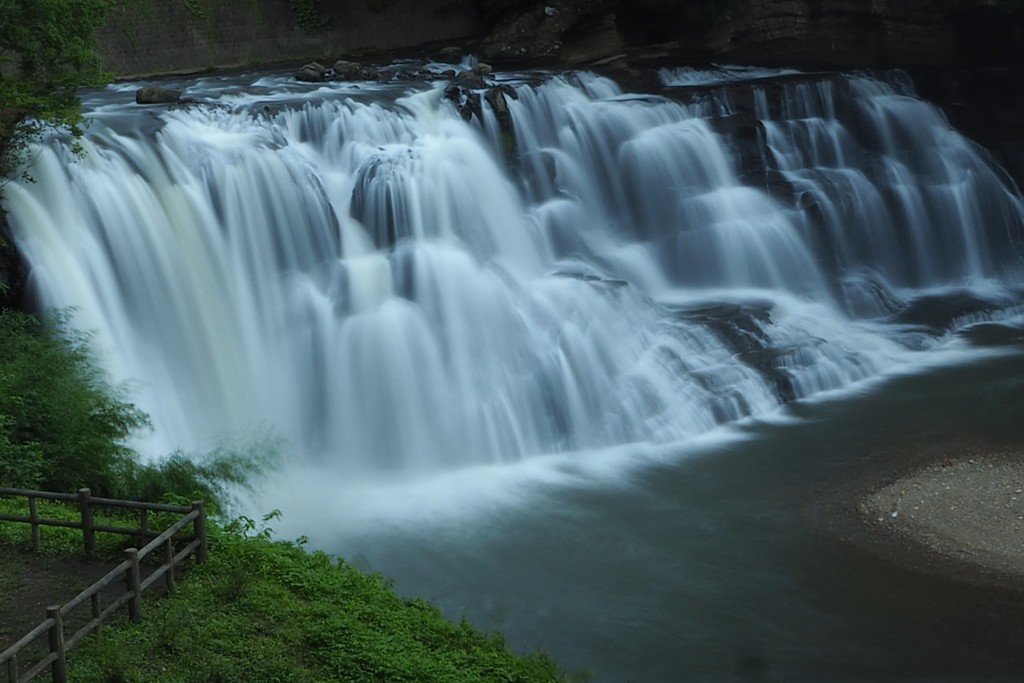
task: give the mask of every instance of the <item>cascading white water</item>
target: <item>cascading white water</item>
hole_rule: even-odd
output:
[[[263,77],[247,96],[237,83],[207,92],[216,103],[160,112],[132,114],[114,90],[98,97],[82,160],[56,142],[39,151],[34,184],[12,184],[5,193],[10,220],[41,305],[77,308],[76,325],[93,331],[115,377],[131,380],[139,404],[155,421],[150,450],[201,450],[218,438],[269,428],[299,457],[356,473],[434,470],[636,442],[680,440],[745,416],[764,414],[788,400],[843,387],[909,360],[906,320],[888,319],[922,288],[986,285],[990,302],[968,312],[979,318],[1016,300],[1009,291],[1020,273],[1021,200],[973,146],[949,128],[937,111],[904,90],[863,76],[794,80],[769,89],[756,81],[747,86],[754,105],[744,110],[731,92],[704,92],[690,102],[625,95],[608,79],[577,73],[533,85],[511,79],[518,97],[507,99],[516,143],[510,151],[493,111],[467,124],[435,86],[393,97],[342,86],[307,91],[279,78]],[[745,178],[732,134],[718,124],[744,118],[760,137],[764,177],[781,176],[778,192]],[[689,69],[680,83],[664,71],[666,83],[693,87],[748,78],[734,71],[706,78]]]

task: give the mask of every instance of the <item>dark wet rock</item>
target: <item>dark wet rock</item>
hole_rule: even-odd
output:
[[[1015,302],[1002,299],[987,299],[969,291],[968,290],[932,295],[925,295],[911,300],[904,308],[889,319],[892,322],[922,328],[935,335],[939,335],[965,324],[973,318],[980,319],[994,311],[1005,308]]]
[[[708,123],[716,132],[724,138],[736,164],[736,170],[743,183],[764,189],[768,187],[767,175],[769,159],[771,155],[766,145],[766,136],[763,123],[751,113],[738,113],[731,115],[709,119]]]
[[[444,97],[453,103],[460,115],[465,121],[469,121],[475,116],[482,117],[482,103],[480,94],[465,86],[456,81],[445,88]]]
[[[463,88],[474,89],[482,89],[487,87],[487,80],[482,76],[469,72],[464,72],[457,75],[453,83]]]
[[[492,107],[499,119],[506,118],[510,118],[508,99],[518,100],[518,92],[511,86],[506,84],[502,84],[490,88],[485,95],[485,99]]]
[[[438,61],[451,63],[460,61],[461,58],[464,52],[463,48],[456,46],[446,46],[438,51],[437,55]]]
[[[891,289],[881,276],[873,271],[868,270],[860,273],[855,273],[837,278],[839,296],[837,298],[842,304],[845,310],[853,317],[865,319],[886,317],[894,314],[903,306],[903,302]]]
[[[311,62],[301,67],[295,74],[296,79],[303,82],[322,82],[328,79],[328,68],[317,62]]]
[[[518,94],[514,88],[506,84],[501,84],[491,88],[485,93],[484,98],[494,113],[501,133],[502,151],[507,164],[514,168],[518,166],[518,152],[512,117],[508,103],[508,99],[518,99]]]
[[[782,347],[773,347],[764,327],[772,322],[771,303],[753,301],[739,304],[719,304],[681,309],[677,312],[680,317],[706,326],[734,353],[739,360],[757,372],[772,384],[780,401],[789,403],[797,398],[797,392],[792,377],[786,372],[787,360],[799,350]]]
[[[482,78],[488,76],[492,71],[492,66],[485,62],[480,62],[472,67],[471,73]]]
[[[345,60],[337,60],[333,66],[333,75],[335,79],[342,80],[363,80],[362,76],[365,68],[363,65],[356,62]]]
[[[550,274],[553,276],[573,279],[606,289],[616,289],[628,286],[628,282],[619,278],[614,277],[588,264],[578,263],[565,263]]]
[[[153,85],[140,88],[135,92],[135,100],[137,104],[166,104],[177,103],[181,101],[182,92],[179,90],[171,89]]]
[[[19,309],[24,298],[28,280],[29,269],[20,252],[15,246],[11,237],[5,213],[0,210],[0,308],[8,308]]]
[[[987,322],[971,325],[957,333],[975,346],[997,346],[1018,345],[1024,342],[1024,328],[1017,324]]]
[[[469,121],[475,116],[482,117],[482,98],[480,92],[489,86],[485,77],[472,71],[467,71],[459,74],[445,87],[444,97],[455,104],[456,108],[464,120]]]
[[[408,237],[411,223],[400,198],[408,171],[407,166],[414,152],[408,150],[394,153],[381,152],[368,160],[357,169],[350,205],[351,215],[363,225],[379,249],[391,249],[402,239]]]
[[[375,80],[380,83],[405,82],[428,82],[439,78],[438,75],[428,70],[417,65],[411,65],[407,63],[394,64],[377,68],[373,72],[373,79],[367,78],[367,80]],[[363,71],[368,75],[369,71]]]
[[[559,57],[566,43],[571,42],[570,38],[590,38],[595,32],[596,22],[606,18],[614,27],[615,0],[554,0],[548,3],[518,6],[507,12],[497,21],[494,29],[482,43],[483,54],[490,59],[508,61],[547,59]],[[596,59],[609,56],[608,52],[602,49],[588,56]],[[615,38],[613,51],[621,51],[622,41]]]

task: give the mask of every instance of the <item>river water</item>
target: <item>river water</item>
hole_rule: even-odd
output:
[[[356,565],[394,578],[400,593],[431,598],[455,619],[464,615],[485,628],[503,631],[516,648],[549,651],[570,669],[591,671],[595,681],[949,681],[1016,681],[1024,667],[1020,597],[906,569],[843,538],[846,532],[874,534],[848,518],[860,481],[876,481],[908,464],[1019,444],[1024,432],[1018,416],[1024,403],[1024,354],[1017,343],[986,356],[897,377],[862,391],[792,407],[770,419],[745,422],[682,446],[554,456],[513,467],[481,468],[431,480],[342,488],[324,483],[322,472],[297,473],[260,498],[262,509],[281,507],[286,515],[275,527],[285,536],[309,535],[313,545],[338,551]],[[334,520],[332,524],[308,525],[310,518]]]
[[[497,74],[503,88],[467,120],[459,110],[474,94],[424,82],[309,85],[272,73],[209,77],[185,84],[198,105],[145,109],[129,102],[137,84],[121,84],[86,95],[90,127],[78,160],[56,139],[38,151],[34,184],[11,184],[5,198],[16,240],[32,266],[32,291],[42,306],[76,307],[75,325],[91,331],[111,376],[127,382],[156,427],[136,445],[146,453],[194,452],[268,433],[282,445],[283,468],[249,504],[251,511],[283,510],[278,530],[395,578],[400,592],[434,598],[448,614],[504,631],[517,648],[545,648],[571,669],[591,669],[595,681],[1010,681],[1024,666],[1012,643],[1012,614],[995,595],[908,573],[825,531],[830,494],[875,459],[966,443],[1014,443],[1021,400],[1021,198],[985,152],[955,132],[901,74],[806,74],[719,67],[663,70],[659,94],[635,93],[594,74]]]

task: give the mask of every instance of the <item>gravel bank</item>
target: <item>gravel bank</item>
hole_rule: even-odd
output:
[[[967,570],[974,568],[981,575],[998,577],[1011,582],[1024,581],[1024,460],[1019,453],[997,452],[956,458],[949,457],[916,470],[879,489],[869,493],[861,500],[860,510],[872,527],[884,529],[903,543],[918,546],[936,561],[949,560]]]

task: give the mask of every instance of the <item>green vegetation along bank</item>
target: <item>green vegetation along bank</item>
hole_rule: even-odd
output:
[[[44,323],[29,314],[0,309],[0,486],[70,492],[88,486],[95,496],[155,500],[169,493],[186,499],[201,498],[219,507],[225,486],[241,483],[273,464],[273,444],[269,439],[254,444],[242,453],[224,450],[192,458],[177,452],[155,462],[145,462],[127,445],[129,438],[149,426],[148,417],[128,401],[126,387],[112,387],[94,360],[87,335],[73,330],[68,324],[70,312],[51,314]]]
[[[428,602],[398,598],[383,576],[363,573],[321,552],[306,552],[301,543],[275,541],[251,519],[241,518],[225,525],[212,524],[209,562],[192,566],[171,596],[143,602],[143,622],[134,625],[119,617],[100,636],[87,638],[69,657],[69,680],[93,683],[290,682],[335,681],[358,683],[373,681],[432,683],[538,683],[583,680],[584,676],[566,677],[552,660],[542,654],[516,655],[499,635],[482,633],[465,621],[453,623]],[[76,530],[43,528],[45,552],[75,553],[81,538]],[[28,526],[0,522],[0,549],[27,545]],[[42,512],[47,516],[75,518],[77,511],[49,504]],[[115,540],[101,535],[100,554],[117,554]],[[0,510],[22,514],[13,501],[0,499]]]
[[[133,626],[122,619],[72,653],[69,665],[72,681],[339,681],[538,682],[567,680],[552,661],[541,655],[517,656],[498,635],[484,634],[465,622],[453,623],[426,601],[400,599],[381,576],[363,573],[320,552],[307,552],[301,544],[275,541],[251,519],[244,518],[228,524],[210,526],[212,537],[209,563],[192,566],[172,596],[146,605],[144,622]],[[66,316],[52,316],[48,327],[26,314],[0,310],[0,486],[37,487],[70,492],[89,485],[97,495],[180,501],[200,497],[216,505],[222,499],[223,486],[255,475],[254,463],[267,463],[262,454],[218,454],[196,460],[177,454],[155,464],[143,464],[124,441],[137,429],[146,427],[146,416],[125,399],[123,392],[109,387],[93,361],[86,336],[68,331]],[[78,530],[43,528],[44,553],[79,554],[82,540]],[[0,552],[29,548],[30,528],[26,524],[0,523]],[[41,502],[42,517],[77,519],[76,509]],[[117,556],[122,537],[101,536],[100,558]],[[0,511],[26,515],[24,499],[0,499]]]

